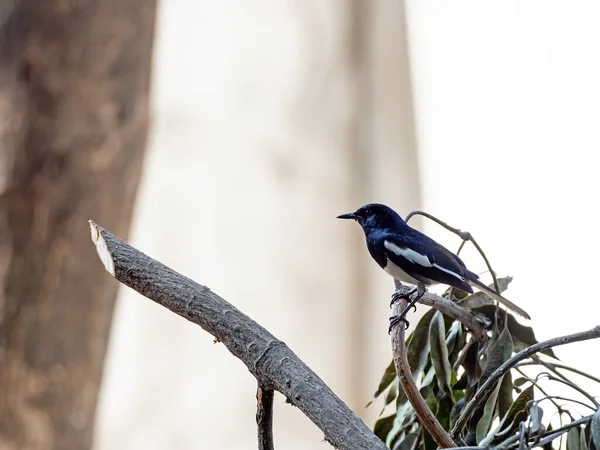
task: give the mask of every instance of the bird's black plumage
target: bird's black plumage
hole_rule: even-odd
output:
[[[356,220],[361,226],[365,234],[368,249],[372,257],[388,274],[401,281],[416,285],[420,296],[425,292],[427,286],[438,283],[445,284],[469,293],[473,292],[471,285],[475,285],[522,316],[529,318],[528,314],[520,308],[481,282],[477,274],[469,271],[461,259],[456,255],[424,234],[412,228],[393,209],[381,204],[366,204],[353,213],[341,215],[337,218]]]

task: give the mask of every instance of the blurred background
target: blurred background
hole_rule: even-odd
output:
[[[592,291],[599,264],[598,216],[600,128],[600,5],[594,3],[528,2],[305,1],[254,1],[128,0],[42,2],[6,0],[0,6],[0,264],[4,285],[0,300],[0,449],[255,449],[255,381],[243,365],[203,330],[125,288],[121,288],[104,272],[89,238],[87,219],[92,219],[153,257],[210,288],[281,338],[371,426],[380,407],[366,407],[391,356],[387,327],[392,281],[369,258],[359,226],[333,219],[368,202],[385,202],[403,215],[420,208],[476,236],[498,274],[515,277],[506,296],[530,312],[539,340],[589,328],[598,323],[598,298]],[[321,431],[276,394],[275,445],[287,449],[326,448]],[[561,359],[598,376],[597,344],[590,342],[556,350]],[[415,220],[413,224],[453,250],[460,240],[433,223]],[[462,254],[468,266],[490,281],[483,262],[468,245]]]

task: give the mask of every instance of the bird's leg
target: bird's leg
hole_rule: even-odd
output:
[[[408,329],[409,323],[405,318],[410,309],[414,308],[416,312],[416,302],[425,294],[426,290],[425,286],[423,284],[419,284],[416,288],[410,291],[410,295],[415,291],[417,291],[417,295],[412,299],[404,310],[398,315],[390,317],[390,323],[388,333],[400,322],[406,323],[405,329]],[[400,298],[405,298],[404,296]]]
[[[414,287],[413,289],[404,293],[399,293],[401,292],[395,291],[392,295],[390,304],[390,308],[397,302],[403,299],[409,300],[411,295],[416,292],[417,292],[418,288]]]

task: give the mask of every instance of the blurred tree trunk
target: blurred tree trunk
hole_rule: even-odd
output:
[[[87,449],[91,446],[96,403],[117,287],[116,283],[102,271],[90,241],[87,220],[92,217],[118,234],[127,235],[142,165],[148,122],[148,97],[156,0],[81,0],[77,1],[3,0],[0,5],[0,279],[3,285],[0,294],[0,450],[31,449],[53,450]]]

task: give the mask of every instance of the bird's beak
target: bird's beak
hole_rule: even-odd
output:
[[[356,220],[358,219],[355,213],[346,213],[348,214],[343,214],[336,217],[336,218],[341,219],[352,219]]]

